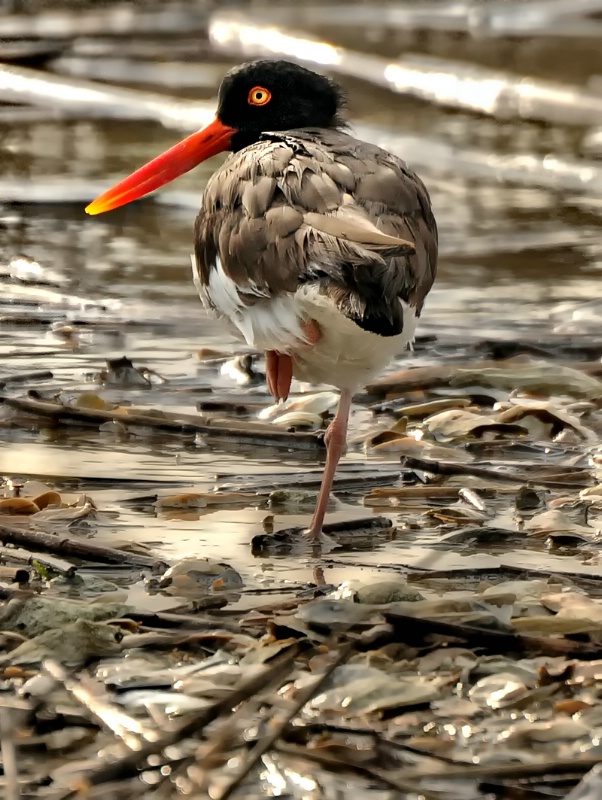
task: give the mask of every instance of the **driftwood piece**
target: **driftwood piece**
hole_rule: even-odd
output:
[[[48,424],[61,425],[65,424],[97,427],[107,422],[118,422],[127,427],[147,427],[162,433],[194,436],[198,433],[209,436],[236,440],[241,439],[253,444],[273,446],[297,447],[307,449],[324,447],[323,434],[310,432],[293,432],[279,429],[273,425],[245,420],[214,420],[208,417],[201,417],[196,421],[194,415],[174,415],[170,417],[138,412],[128,413],[121,411],[74,408],[55,403],[35,399],[0,397],[0,403],[14,410],[43,419]]]
[[[579,468],[563,466],[557,466],[545,468],[544,465],[535,465],[528,470],[503,471],[495,469],[493,465],[481,464],[466,464],[437,461],[407,456],[402,459],[404,467],[413,470],[418,470],[440,475],[458,476],[460,475],[477,477],[485,479],[523,484],[527,483],[553,487],[565,487],[569,484],[573,487],[592,485],[593,481],[589,471]]]
[[[124,565],[140,569],[149,569],[159,572],[164,571],[169,566],[164,562],[155,558],[99,545],[85,540],[81,540],[61,534],[53,534],[31,529],[5,525],[0,523],[0,540],[6,544],[11,544],[57,555],[63,557],[70,557],[99,563]]]
[[[369,494],[365,496],[364,501],[377,501],[381,499],[393,498],[401,500],[410,499],[435,500],[457,500],[460,496],[461,487],[455,487],[424,485],[419,485],[415,486],[391,487],[376,487],[371,490]],[[488,488],[481,491],[492,495],[496,493]]]

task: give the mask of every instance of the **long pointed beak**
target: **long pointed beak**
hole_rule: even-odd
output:
[[[229,149],[235,129],[227,126],[216,119],[205,128],[191,135],[143,166],[125,179],[108,190],[87,206],[85,210],[87,214],[94,215],[115,209],[142,197],[189,171],[202,162],[215,155]]]

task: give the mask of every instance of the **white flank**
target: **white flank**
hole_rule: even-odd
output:
[[[239,294],[237,284],[224,272],[221,260],[217,256],[215,266],[209,271],[209,280],[207,291],[212,303],[220,313],[234,320],[238,313],[244,308],[244,304]]]
[[[320,293],[316,284],[307,284],[299,288],[295,294],[288,293],[275,298],[264,298],[260,291],[245,286],[246,293],[255,295],[253,304],[247,306],[234,281],[226,275],[219,258],[211,272],[208,286],[202,286],[195,257],[192,255],[193,279],[204,304],[230,319],[242,334],[249,345],[261,349],[288,353],[293,356],[295,378],[313,383],[323,383],[342,388],[354,389],[368,381],[383,370],[397,354],[413,342],[416,325],[415,310],[400,300],[403,309],[404,327],[402,335],[385,337],[363,330],[339,311],[328,298]],[[315,345],[307,345],[303,330],[303,322],[313,320],[319,324],[321,336]]]
[[[296,295],[290,293],[279,297],[260,301],[247,308],[232,320],[242,333],[249,345],[262,349],[293,353],[301,347],[305,346],[305,338],[302,327],[304,317],[300,314],[301,310],[296,300]]]
[[[202,285],[196,260],[193,253],[192,260],[193,280],[204,304],[215,309],[219,314],[228,317],[239,330],[249,345],[261,349],[289,352],[293,351],[305,342],[302,326],[302,318],[294,295],[289,293],[276,298],[266,298],[262,292],[251,284],[246,286],[242,295],[236,283],[225,273],[221,260],[217,256],[215,266],[210,270],[209,285]],[[249,305],[245,304],[244,294],[252,296],[253,302]]]

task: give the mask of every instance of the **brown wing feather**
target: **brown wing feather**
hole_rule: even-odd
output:
[[[437,229],[426,187],[403,161],[376,147],[335,130],[306,130],[266,135],[259,142],[229,157],[208,183],[195,228],[196,254],[200,284],[207,287],[218,257],[226,275],[236,282],[242,304],[249,304],[286,292],[293,292],[304,283],[317,282],[346,315],[365,328],[387,335],[398,334],[403,323],[398,297],[412,305],[418,315],[436,274],[438,242]]]

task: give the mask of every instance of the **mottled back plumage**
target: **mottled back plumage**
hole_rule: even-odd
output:
[[[419,313],[434,280],[437,262],[437,229],[428,194],[421,180],[398,158],[377,147],[358,140],[338,129],[305,129],[265,134],[255,143],[230,156],[208,182],[203,199],[203,207],[194,225],[197,280],[205,304],[219,312],[224,312],[209,290],[212,271],[219,267],[235,283],[241,309],[296,291],[304,285],[313,284],[347,317],[363,329],[385,336],[399,335],[403,328],[402,300]]]

